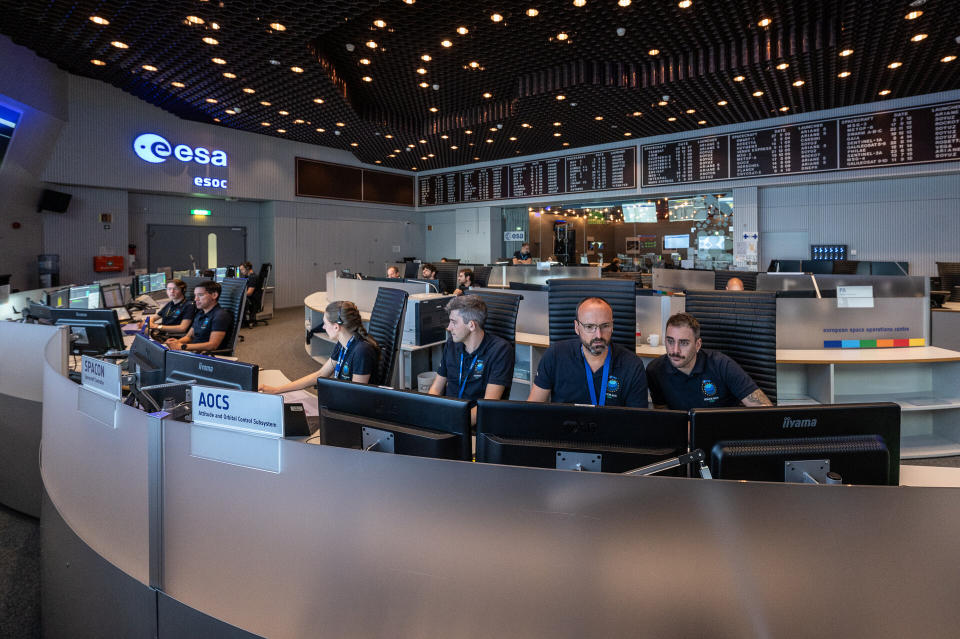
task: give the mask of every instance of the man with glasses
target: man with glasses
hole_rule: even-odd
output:
[[[684,410],[692,408],[746,406],[772,406],[771,401],[741,367],[727,355],[715,351],[701,350],[700,324],[691,314],[679,313],[670,317],[666,323],[665,340],[666,354],[652,361],[647,367],[646,371],[650,386],[650,394],[655,408],[664,408]]]
[[[613,331],[613,309],[603,298],[592,297],[582,300],[577,308],[574,328],[578,337],[552,344],[543,355],[526,401],[586,404],[598,406],[623,406],[644,408],[648,406],[647,381],[641,360],[629,349],[611,343]]]

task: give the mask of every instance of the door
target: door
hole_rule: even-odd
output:
[[[191,269],[195,263],[197,269],[215,268],[221,266],[238,265],[246,261],[246,228],[241,226],[225,227],[208,227],[180,225],[148,225],[147,233],[148,241],[147,253],[149,272],[156,272],[158,267],[171,267],[175,270]]]

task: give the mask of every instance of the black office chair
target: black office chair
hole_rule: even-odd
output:
[[[468,290],[468,294],[476,296],[483,300],[487,307],[487,317],[484,326],[484,331],[499,336],[515,346],[516,334],[516,323],[520,302],[524,297],[519,294],[486,291]]]
[[[261,266],[254,292],[249,296],[246,310],[247,318],[247,326],[250,328],[254,327],[259,323],[268,324],[267,320],[257,320],[256,316],[263,310],[263,292],[272,267],[272,263],[264,263]]]
[[[474,274],[473,283],[479,287],[487,287],[489,282],[490,275],[492,271],[492,266],[486,265],[475,265],[473,268]]]
[[[371,379],[370,383],[388,385],[390,384],[397,352],[400,347],[408,292],[400,289],[380,287],[372,310],[368,329],[368,333],[376,340],[380,348],[380,355],[376,373]]]
[[[776,346],[776,291],[690,291],[686,293],[685,311],[697,318],[701,327],[702,348],[721,351],[738,363],[768,397],[776,404],[777,392]]]
[[[511,290],[547,291],[549,287],[545,284],[530,283],[515,281],[510,281],[507,287]]]
[[[574,322],[576,318],[576,308],[583,299],[590,297],[602,297],[612,306],[614,319],[613,343],[621,344],[632,352],[636,350],[636,301],[635,282],[631,280],[571,279],[548,279],[549,338],[551,344],[576,337]]]
[[[960,285],[956,286],[953,286],[949,299],[949,302],[953,303],[954,302],[960,302]]]
[[[218,301],[220,306],[232,314],[233,321],[230,329],[221,343],[220,348],[205,353],[213,355],[233,356],[236,349],[237,342],[243,340],[239,333],[242,324],[247,298],[246,294],[247,282],[246,278],[226,278],[221,284],[221,293]]]
[[[860,262],[852,260],[833,260],[832,274],[852,275],[857,274]]]

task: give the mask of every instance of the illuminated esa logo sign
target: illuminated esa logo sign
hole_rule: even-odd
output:
[[[183,162],[188,162],[192,161],[202,165],[209,164],[216,166],[227,166],[227,156],[225,152],[220,150],[211,151],[203,147],[192,148],[188,145],[180,144],[173,147],[164,137],[151,133],[146,133],[138,136],[133,143],[134,152],[146,162],[155,163],[164,163],[171,154],[177,159]]]

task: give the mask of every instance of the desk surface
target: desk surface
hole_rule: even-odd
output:
[[[304,305],[314,311],[319,312],[324,312],[328,302],[326,291],[318,291],[304,298]],[[370,321],[371,313],[366,311],[360,311],[362,321],[366,322]]]

